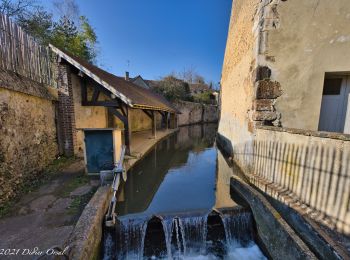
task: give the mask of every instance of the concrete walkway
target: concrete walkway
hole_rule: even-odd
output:
[[[99,185],[99,180],[89,178],[84,172],[84,162],[81,160],[70,165],[60,173],[56,174],[54,178],[34,192],[24,195],[19,202],[14,205],[9,215],[0,220],[0,249],[20,249],[17,256],[8,256],[0,255],[0,259],[36,259],[39,255],[22,255],[25,253],[34,252],[36,247],[40,251],[46,252],[46,250],[55,246],[63,247],[64,244],[71,235],[78,220],[85,206],[93,195]],[[147,153],[155,144],[165,137],[177,131],[176,129],[170,129],[157,131],[157,136],[153,139],[151,131],[132,133],[131,148],[132,157],[127,158],[126,165],[128,169]]]
[[[60,246],[70,234],[85,205],[92,196],[99,181],[89,180],[84,173],[84,166],[82,161],[78,161],[73,163],[51,180],[32,193],[26,194],[13,206],[8,216],[0,219],[0,249],[20,249],[16,259],[33,259],[34,256],[25,255],[30,251],[34,251],[36,247],[41,251],[45,251],[54,246]],[[0,260],[5,256],[1,255]],[[13,259],[13,255],[8,257]]]

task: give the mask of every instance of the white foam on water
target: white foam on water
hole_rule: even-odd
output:
[[[229,259],[236,260],[234,259],[241,260],[241,259],[248,260],[263,260],[267,259],[263,254],[259,247],[254,243],[250,243],[247,247],[243,247],[238,244],[234,245],[231,245],[229,248],[228,253],[225,259]]]
[[[244,247],[238,243],[235,243],[229,246],[227,254],[223,259],[228,260],[266,260],[267,258],[265,257],[260,249],[255,243],[251,242],[248,246]],[[186,255],[182,255],[180,254],[182,253],[176,254],[181,256],[177,258],[174,259],[189,260],[218,260],[223,258],[219,257],[218,257],[212,254],[197,254],[193,252],[191,253],[187,253]],[[167,257],[159,258],[154,256],[150,258],[153,259],[172,259]]]

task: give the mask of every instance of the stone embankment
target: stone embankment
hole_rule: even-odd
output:
[[[219,116],[219,107],[216,105],[210,105],[184,101],[177,101],[174,105],[181,113],[178,117],[178,126],[182,126],[195,124],[206,123],[213,123],[218,122]]]

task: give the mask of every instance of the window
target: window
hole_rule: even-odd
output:
[[[344,75],[326,75],[324,82],[322,99],[320,116],[319,123],[319,130],[322,131],[337,132],[346,133],[350,133],[350,110],[348,105],[349,101],[350,87],[350,76]]]
[[[331,78],[327,79],[327,77],[324,82],[323,95],[340,95],[342,82],[343,79],[341,78]]]

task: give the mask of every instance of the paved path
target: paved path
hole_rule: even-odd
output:
[[[0,219],[0,259],[5,258],[1,253],[1,249],[21,249],[19,255],[15,259],[35,259],[35,256],[21,256],[24,249],[34,250],[35,247],[42,251],[55,246],[61,246],[68,237],[72,230],[80,214],[85,203],[87,203],[93,193],[94,187],[98,182],[87,179],[84,174],[84,169],[82,160],[72,164],[54,179],[41,187],[36,191],[25,195],[13,208],[9,216]],[[13,260],[13,257],[8,258]]]

